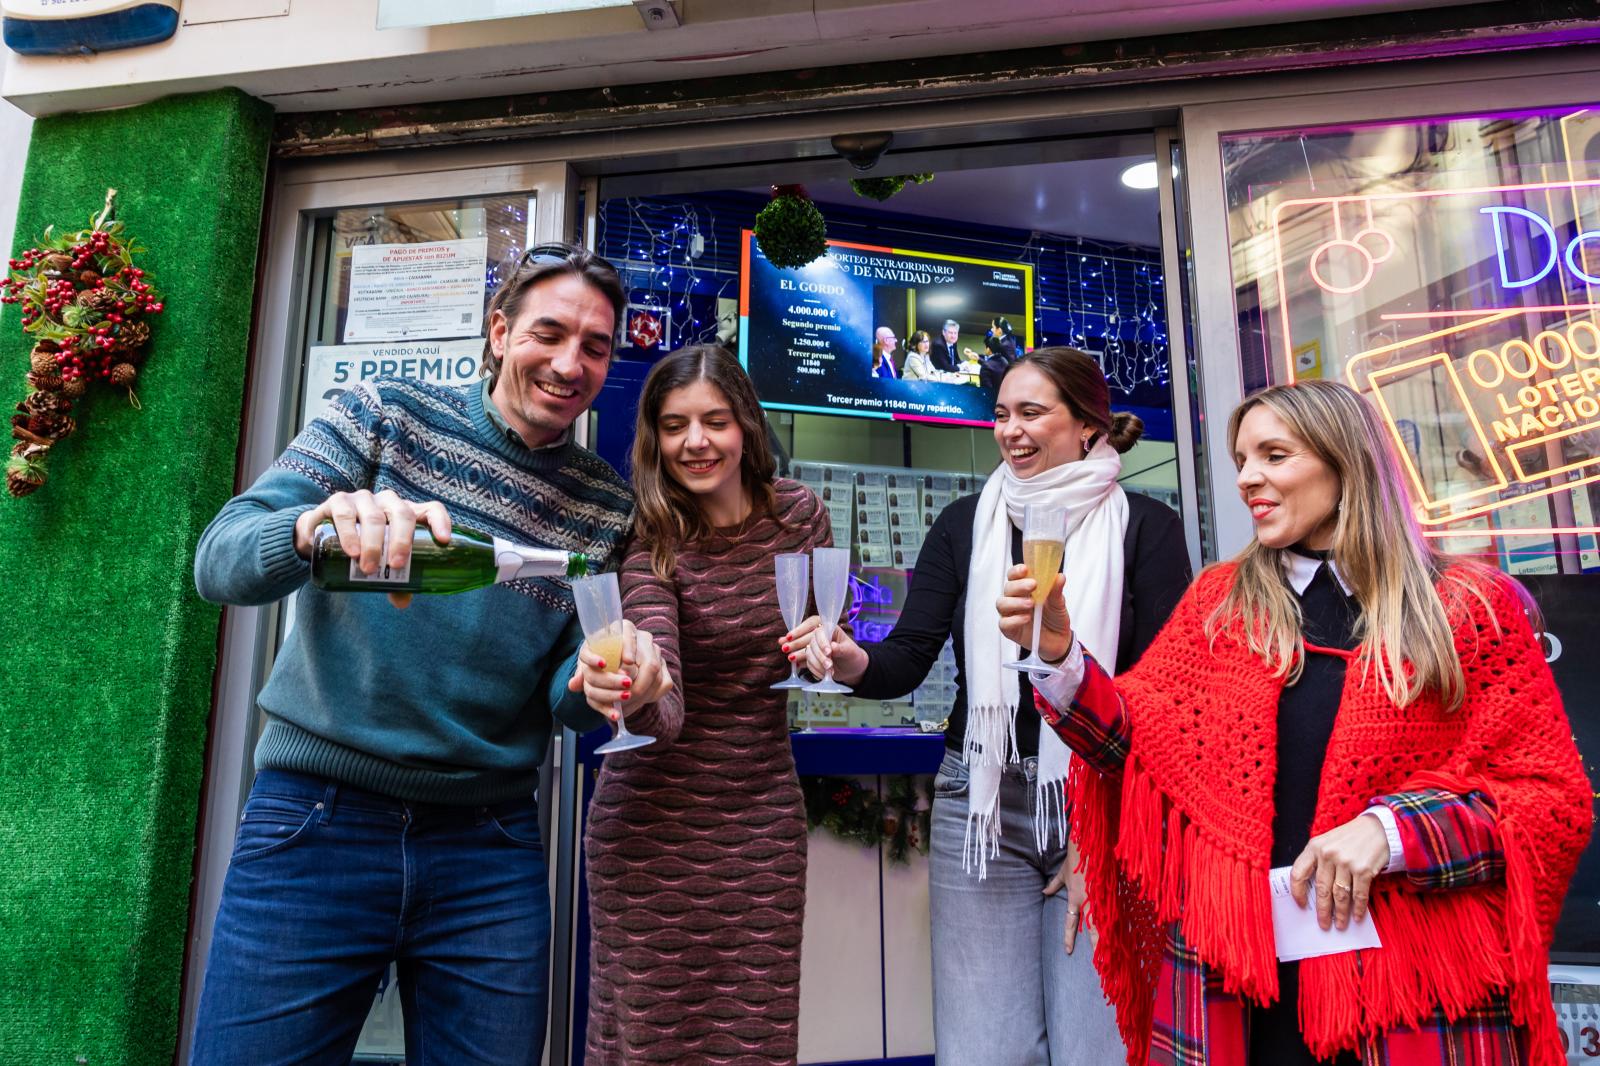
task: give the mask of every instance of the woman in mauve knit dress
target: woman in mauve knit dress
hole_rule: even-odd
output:
[[[635,538],[620,575],[625,615],[653,636],[677,687],[654,704],[628,708],[629,729],[658,738],[655,745],[606,758],[589,812],[586,852],[592,933],[586,1064],[683,1063],[793,1064],[797,1058],[798,1002],[806,853],[804,808],[789,741],[784,691],[768,687],[788,674],[788,663],[776,649],[785,630],[774,589],[774,555],[831,544],[828,516],[809,489],[777,479],[756,394],[736,359],[720,347],[694,346],[671,354],[653,369],[644,386],[632,462],[637,504]],[[590,700],[604,707],[609,693],[592,685]]]

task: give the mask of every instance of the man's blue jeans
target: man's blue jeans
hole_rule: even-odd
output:
[[[348,1063],[390,961],[397,961],[409,1066],[539,1063],[546,1031],[550,910],[546,867],[534,798],[473,807],[410,803],[300,774],[269,770],[258,773],[243,814],[213,934],[191,1058],[193,1066],[259,1066]]]

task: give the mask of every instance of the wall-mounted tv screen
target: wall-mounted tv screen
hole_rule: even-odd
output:
[[[992,322],[1003,318],[1014,333],[1002,346],[1019,354],[1033,346],[1033,272],[1030,264],[969,258],[829,240],[827,254],[802,268],[778,268],[764,257],[750,230],[742,232],[739,355],[765,405],[773,409],[965,425],[991,425],[994,399],[993,374],[981,373]],[[929,334],[929,359],[914,359],[910,341],[921,331]],[[948,322],[955,322],[953,346],[945,337]]]

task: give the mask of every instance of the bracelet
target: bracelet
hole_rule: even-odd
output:
[[[1057,667],[1064,663],[1070,657],[1075,641],[1069,641],[1067,648],[1063,655],[1056,659],[1042,659],[1048,666]]]

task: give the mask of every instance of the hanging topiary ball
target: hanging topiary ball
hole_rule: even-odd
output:
[[[934,179],[933,173],[920,173],[918,174],[852,179],[850,183],[853,190],[857,195],[882,202],[899,193],[909,183],[924,184]]]
[[[809,264],[826,253],[826,224],[821,212],[799,185],[773,186],[773,199],[757,214],[753,228],[756,241],[762,252],[772,264],[781,268],[798,268]]]

